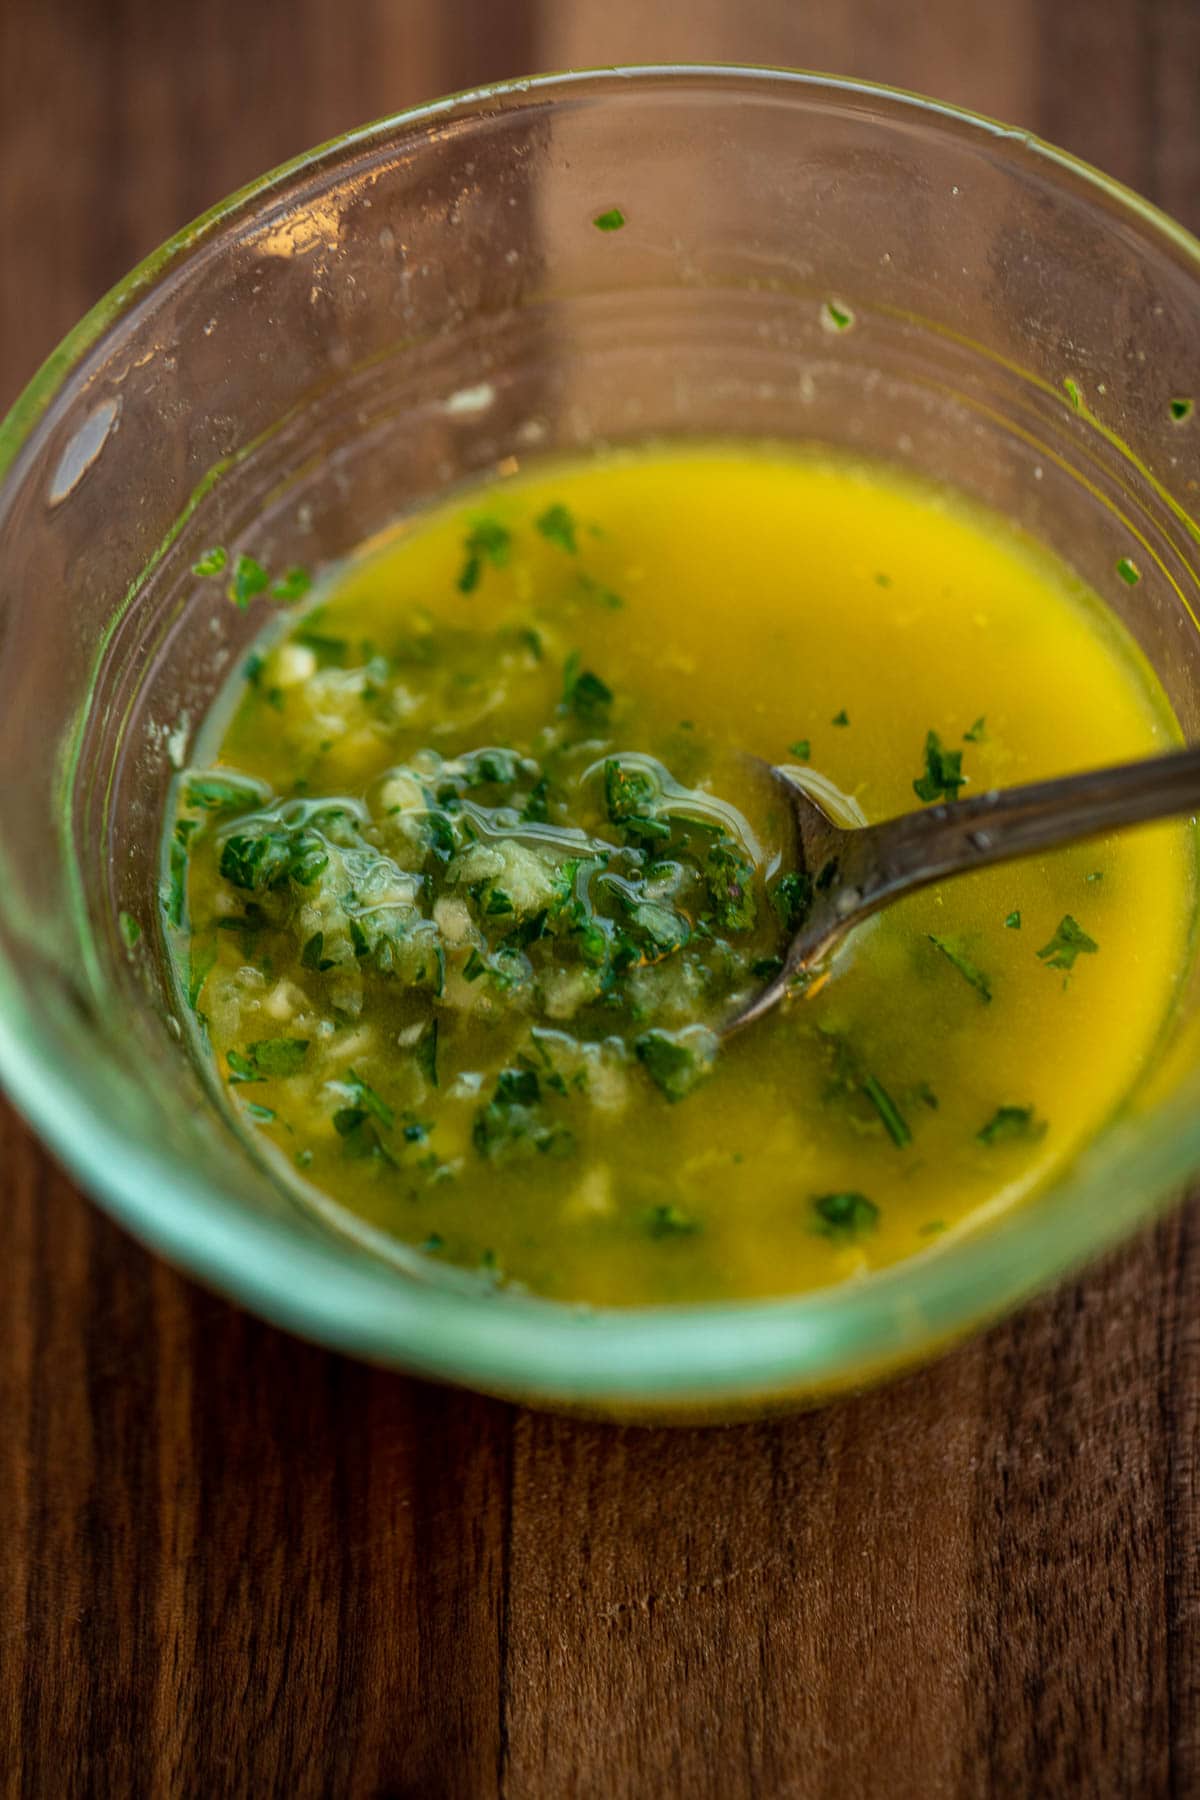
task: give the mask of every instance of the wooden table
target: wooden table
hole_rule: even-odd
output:
[[[1200,1218],[1188,1209],[1106,1265],[921,1375],[816,1416],[732,1430],[667,1433],[580,1426],[376,1372],[287,1338],[200,1291],[137,1248],[86,1203],[12,1116],[0,1116],[0,1791],[31,1796],[711,1796],[1195,1795],[1200,1792],[1200,1417]],[[7,402],[77,315],[158,239],[259,170],[345,127],[436,92],[535,67],[677,57],[787,62],[888,79],[1030,125],[1148,192],[1194,227],[1200,224],[1200,11],[1192,0],[891,1],[669,0],[204,0],[0,0],[0,400]]]

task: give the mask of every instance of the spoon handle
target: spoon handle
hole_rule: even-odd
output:
[[[974,796],[869,827],[860,833],[874,871],[866,883],[870,899],[921,886],[955,872],[1036,853],[1124,826],[1200,810],[1200,746],[1192,746],[1157,758]]]

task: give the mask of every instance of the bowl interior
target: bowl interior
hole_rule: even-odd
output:
[[[1000,510],[1061,554],[1119,613],[1154,666],[1187,736],[1196,735],[1200,694],[1194,504],[1199,427],[1182,404],[1199,385],[1196,247],[1142,204],[1027,138],[881,90],[747,71],[677,70],[521,84],[382,124],[278,174],[185,234],[100,308],[16,409],[0,446],[0,757],[10,774],[0,820],[0,1066],[16,1097],[91,1187],[145,1238],[276,1318],[366,1353],[530,1398],[656,1409],[814,1396],[915,1356],[1000,1308],[1144,1215],[1195,1162],[1197,971],[1189,973],[1159,1059],[1124,1114],[1056,1191],[988,1233],[872,1283],[791,1303],[606,1317],[490,1294],[356,1244],[284,1186],[219,1107],[169,963],[159,922],[160,832],[168,788],[211,701],[263,622],[191,570],[212,543],[251,553],[269,568],[320,567],[456,484],[539,457],[652,438],[747,437],[825,444],[902,464]],[[1133,546],[1143,578],[1131,588],[1115,568]],[[615,205],[627,222],[613,233],[592,222]],[[142,928],[130,949],[121,914]]]

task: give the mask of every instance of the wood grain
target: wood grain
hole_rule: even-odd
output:
[[[27,1796],[651,1796],[1189,1796],[1200,1792],[1200,1225],[1193,1209],[931,1370],[816,1416],[738,1429],[665,1433],[565,1423],[378,1372],[295,1342],[212,1298],[143,1253],[84,1202],[11,1114],[0,1112],[4,1240],[0,1284],[0,1793]],[[803,0],[574,0],[570,6],[275,0],[176,8],[145,0],[5,0],[0,9],[0,399],[7,400],[83,308],[168,231],[258,170],[335,131],[424,95],[535,66],[661,57],[756,59],[836,68],[943,94],[1054,136],[1200,225],[1200,16],[1189,0],[934,1],[915,12],[878,0],[822,8]]]

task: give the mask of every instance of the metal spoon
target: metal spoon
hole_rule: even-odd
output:
[[[723,1029],[726,1036],[771,1011],[860,921],[917,889],[998,862],[1012,860],[1110,830],[1200,809],[1200,745],[1151,759],[927,807],[872,826],[846,828],[836,825],[791,771],[762,763],[760,767],[788,797],[795,833],[794,868],[812,882],[812,901],[786,952],[783,969]]]

